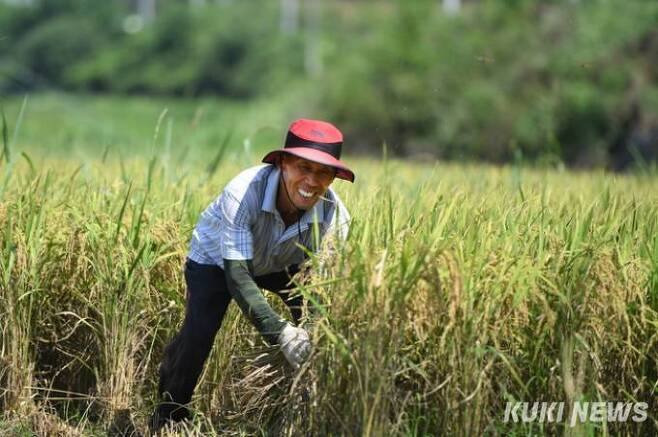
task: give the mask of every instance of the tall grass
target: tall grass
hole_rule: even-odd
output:
[[[262,433],[291,435],[564,434],[640,435],[654,432],[658,424],[656,393],[658,346],[658,182],[655,175],[626,176],[473,166],[429,165],[354,160],[359,179],[355,185],[335,183],[354,219],[349,238],[331,255],[324,253],[310,261],[316,266],[298,288],[315,306],[306,323],[315,345],[311,361],[297,373],[290,373],[275,350],[268,349],[232,304],[193,400],[196,420],[183,426],[191,433]],[[36,159],[32,171],[26,161],[17,161],[0,200],[0,378],[2,414],[0,431],[93,434],[117,425],[117,417],[143,430],[154,401],[157,369],[165,343],[176,333],[184,311],[184,285],[181,272],[189,236],[199,212],[241,167],[223,162],[202,166],[164,164],[158,159],[119,160],[111,155],[104,160],[84,163]],[[564,424],[502,423],[507,400],[535,401],[614,400],[649,402],[649,417],[645,423],[587,423],[571,428]],[[272,304],[285,313],[279,301]]]

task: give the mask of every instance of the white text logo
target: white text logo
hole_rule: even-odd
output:
[[[634,422],[644,422],[647,418],[648,406],[646,402],[629,403],[625,402],[584,402],[575,401],[570,411],[566,402],[507,402],[503,422],[536,422],[547,423],[568,422],[573,428],[577,423],[590,422],[626,422],[630,419]]]

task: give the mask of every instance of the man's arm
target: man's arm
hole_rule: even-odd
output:
[[[268,343],[279,345],[284,356],[293,368],[298,368],[307,359],[311,349],[309,335],[304,329],[293,326],[273,311],[254,280],[254,271],[252,263],[253,253],[253,236],[251,232],[252,218],[251,212],[258,209],[258,204],[248,204],[254,201],[254,197],[236,196],[228,186],[219,200],[217,229],[220,230],[222,243],[221,248],[222,255],[220,261],[223,265],[228,289],[245,315],[258,330]]]
[[[269,344],[277,344],[279,335],[287,323],[285,319],[281,318],[270,306],[259,288],[254,281],[253,268],[251,260],[233,260],[223,259],[224,270],[229,291],[246,317],[250,320]]]

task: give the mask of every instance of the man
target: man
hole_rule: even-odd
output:
[[[308,333],[297,325],[301,317],[301,296],[288,300],[288,290],[293,286],[290,280],[306,257],[306,250],[317,250],[318,240],[329,234],[345,237],[350,216],[336,193],[329,188],[335,177],[354,182],[354,173],[340,161],[343,136],[335,126],[323,121],[300,119],[291,124],[286,137],[284,148],[268,153],[262,161],[267,164],[247,169],[230,181],[221,194],[201,215],[193,233],[185,269],[187,292],[186,313],[182,328],[166,348],[160,370],[159,395],[162,401],[151,418],[151,427],[156,430],[170,420],[178,421],[190,417],[185,405],[189,402],[227,308],[232,298],[269,344],[279,345],[284,356],[293,368],[298,368],[309,357],[311,345]],[[290,309],[294,324],[287,321],[273,310],[259,288],[274,292],[284,299]]]

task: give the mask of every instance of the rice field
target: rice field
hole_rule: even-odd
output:
[[[658,421],[658,174],[649,170],[628,175],[508,166],[405,162],[386,158],[348,158],[358,176],[354,185],[338,181],[333,184],[354,217],[349,237],[334,253],[322,252],[311,259],[312,271],[300,281],[299,290],[315,308],[304,321],[315,347],[309,363],[293,374],[275,349],[269,349],[232,302],[193,400],[194,420],[167,431],[174,435],[542,435],[655,435]],[[134,155],[108,146],[89,156],[44,154],[12,147],[12,131],[7,132],[0,170],[0,434],[5,435],[125,435],[144,432],[155,401],[157,370],[164,347],[183,320],[185,292],[182,268],[190,235],[199,213],[240,169],[259,163],[259,150],[210,148],[205,159],[182,156],[168,132],[166,114],[152,125],[150,144]],[[564,401],[568,409],[576,401],[647,402],[648,414],[643,422],[505,422],[504,414],[507,401]],[[271,303],[285,315],[284,305],[272,298]],[[30,124],[29,111],[21,123]]]

